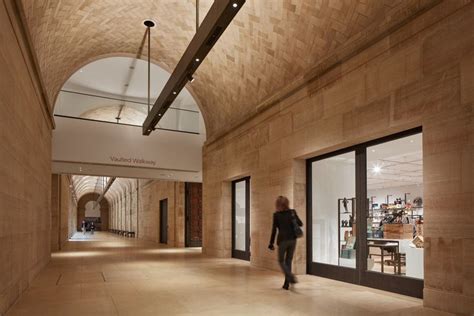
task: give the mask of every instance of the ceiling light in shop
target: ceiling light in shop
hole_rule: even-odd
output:
[[[372,169],[372,171],[376,174],[380,174],[382,169],[381,166],[377,165],[375,165]]]

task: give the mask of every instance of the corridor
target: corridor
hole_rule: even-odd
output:
[[[57,316],[134,315],[251,315],[266,316],[323,315],[474,316],[474,31],[474,0],[270,0],[0,0],[0,316],[20,315]],[[286,277],[285,285],[277,258],[279,254]],[[287,291],[296,277],[299,282]]]
[[[21,315],[302,315],[326,315],[402,315],[449,315],[422,308],[422,300],[307,275],[301,275],[295,290],[288,292],[281,289],[282,277],[278,272],[251,267],[249,263],[240,260],[207,258],[202,255],[200,248],[158,248],[156,243],[118,237],[112,234],[98,232],[93,235],[76,233],[61,252],[53,253],[51,261],[33,282],[29,290],[12,308],[8,316]]]

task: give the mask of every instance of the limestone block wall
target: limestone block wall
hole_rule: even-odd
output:
[[[38,88],[38,81],[28,54],[29,50],[26,43],[19,20],[9,1],[1,1],[0,6],[0,27],[1,31],[0,42],[0,314],[4,314],[9,307],[15,302],[37,274],[50,260],[51,196],[51,125],[44,101]]]
[[[109,215],[110,228],[120,230],[137,232],[137,211],[139,207],[138,202],[138,180],[131,180],[121,184],[120,195],[112,197],[108,196],[110,208],[111,208]]]
[[[360,51],[354,52],[351,58],[337,62],[338,55],[327,61],[331,66],[311,70],[307,75],[308,83],[297,89],[289,87],[279,94],[283,96],[270,105],[262,104],[248,120],[235,126],[225,135],[207,143],[204,149],[203,201],[204,207],[203,250],[205,254],[221,257],[231,257],[231,181],[244,176],[251,176],[251,265],[278,269],[275,253],[267,250],[270,233],[274,198],[279,195],[287,195],[301,216],[305,219],[305,159],[418,126],[423,126],[424,191],[425,201],[425,279],[424,302],[426,306],[453,312],[469,314],[474,312],[474,94],[474,12],[474,4],[469,1],[445,1]],[[300,240],[297,248],[295,269],[299,273],[305,273],[306,255],[305,240]]]
[[[68,176],[64,175],[54,174],[51,177],[51,229],[50,233],[51,247],[51,251],[58,251],[76,231],[77,215],[77,206],[76,202],[73,198],[70,187],[71,183]]]
[[[159,212],[160,200],[164,199],[168,199],[168,244],[172,246],[184,247],[184,183],[167,181],[153,181],[141,186],[140,191],[139,228],[139,238],[159,242],[160,224]]]
[[[50,232],[51,238],[51,250],[52,252],[60,250],[70,237],[74,234],[77,221],[77,207],[76,202],[73,198],[70,187],[71,183],[67,175],[52,174],[51,179],[51,228]]]
[[[160,200],[164,199],[168,199],[168,245],[178,247],[184,247],[184,222],[185,184],[181,182],[144,180],[139,180],[126,188],[119,197],[111,201],[110,221],[112,229],[116,229],[130,231],[134,231],[138,238],[155,242],[159,242],[160,225],[159,212]]]
[[[50,239],[51,243],[51,252],[58,251],[60,248],[60,202],[59,204],[60,198],[60,175],[56,174],[52,174],[51,179],[51,235]]]
[[[73,198],[70,187],[71,183],[67,175],[61,175],[60,181],[61,185],[60,216],[60,247],[62,247],[75,232],[75,228],[77,223],[77,205]]]

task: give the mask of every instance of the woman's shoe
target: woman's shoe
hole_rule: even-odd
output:
[[[298,283],[298,282],[297,278],[293,275],[292,275],[289,280],[289,283],[293,284]]]

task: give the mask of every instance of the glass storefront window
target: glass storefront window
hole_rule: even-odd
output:
[[[422,133],[367,147],[367,197],[368,201],[367,224],[367,245],[368,249],[367,270],[371,271],[423,279],[423,171],[422,148]]]
[[[423,160],[421,127],[419,127],[331,153],[309,159],[307,163],[307,176],[308,193],[307,210],[308,228],[307,233],[308,273],[316,275],[422,298],[424,285],[423,240],[424,207],[423,202]]]
[[[235,211],[235,246],[235,250],[246,251],[246,199],[246,180],[235,183],[235,199],[234,203]]]
[[[346,153],[312,162],[312,232],[313,262],[343,266],[352,268],[356,268],[355,201],[355,151]]]
[[[232,182],[232,257],[244,260],[250,260],[250,177],[246,177]]]

